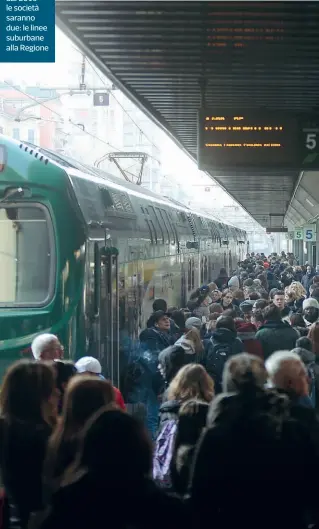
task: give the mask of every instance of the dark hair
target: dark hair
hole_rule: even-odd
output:
[[[265,309],[269,302],[264,299],[259,299],[255,302],[254,306],[256,310],[261,309],[261,310]]]
[[[166,312],[167,310],[167,302],[163,299],[157,299],[153,302],[152,309],[153,307],[153,312],[161,311]]]
[[[217,330],[219,328],[225,328],[233,331],[236,332],[236,330],[235,323],[233,318],[229,316],[226,316],[222,315],[217,319],[216,326]]]
[[[269,297],[269,295],[267,291],[265,290],[261,290],[259,291],[261,299],[266,300],[268,303]]]
[[[306,327],[306,325],[303,317],[302,314],[298,313],[293,313],[290,317],[290,322],[292,326],[297,327],[295,326],[302,327]],[[302,347],[301,345],[300,347]]]
[[[127,485],[139,481],[151,473],[152,463],[152,444],[142,423],[133,417],[126,413],[106,407],[97,412],[88,422],[84,429],[75,463],[66,471],[63,485],[73,481],[78,471],[83,468],[91,472],[97,472],[107,476],[114,486],[121,485],[126,481]]]
[[[225,268],[221,268],[219,273],[219,277],[227,277],[227,272]]]
[[[223,310],[222,306],[218,303],[212,303],[209,307],[210,312],[213,313],[219,312],[217,313],[221,314],[223,311]]]
[[[268,288],[268,282],[266,277],[264,273],[261,273],[257,275],[257,279],[259,279],[263,287],[263,288],[267,290]]]
[[[238,315],[238,311],[237,313],[236,309],[227,309],[223,311],[222,316],[225,317],[229,317],[233,319],[237,317]]]
[[[255,311],[252,316],[256,322],[261,323],[263,323],[265,320],[263,312],[263,310],[259,309]]]
[[[51,365],[41,362],[35,362],[27,360],[22,360],[11,365],[6,372],[2,386],[0,396],[0,402],[1,414],[5,419],[14,420],[27,421],[35,423],[40,423],[45,422],[50,423],[52,418],[52,411],[50,408],[49,399],[53,395],[55,388],[55,373]]]
[[[215,321],[222,315],[218,312],[212,312],[214,313],[210,313],[208,320],[211,321]]]
[[[59,391],[63,394],[65,389],[65,386],[73,376],[77,374],[77,370],[73,362],[68,361],[56,360],[51,363],[53,367],[56,371],[56,386]]]
[[[113,388],[110,382],[92,375],[74,377],[66,389],[61,419],[49,440],[44,475],[49,484],[51,479],[62,475],[67,465],[74,459],[78,440],[78,435],[92,415],[104,406],[115,402],[115,396]]]
[[[239,289],[238,289],[234,291],[233,292],[233,297],[235,300],[244,301],[245,299],[244,293],[243,290]]]
[[[251,292],[249,295],[249,299],[253,301],[253,300],[257,300],[256,301],[260,299],[260,295],[256,292]]]
[[[312,342],[308,337],[304,336],[302,336],[296,340],[296,348],[300,348],[305,349],[311,352],[312,352]]]
[[[315,299],[319,300],[319,288],[316,286],[313,290],[310,297]]]
[[[174,322],[179,328],[180,330],[184,330],[185,326],[185,315],[183,311],[181,310],[174,310],[171,314],[171,318]]]
[[[164,379],[168,385],[174,377],[181,368],[185,365],[186,361],[185,356],[185,352],[184,348],[178,345],[173,345],[166,348],[159,353],[158,360],[159,364],[161,365],[164,372]]]
[[[282,314],[280,310],[277,306],[272,303],[266,307],[263,311],[264,320],[267,321],[281,321],[282,317]]]
[[[277,289],[276,289],[273,294],[272,299],[277,295],[280,296],[284,296],[285,294],[283,290]]]

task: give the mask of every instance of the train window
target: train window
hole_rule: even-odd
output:
[[[172,212],[168,212],[168,217],[170,221],[172,229],[173,229],[174,237],[175,237],[174,244],[176,241],[177,245],[179,243],[177,230],[176,228],[176,224],[173,219],[172,216]]]
[[[145,222],[148,228],[149,233],[151,242],[152,245],[154,241],[154,239],[152,229],[150,223],[148,219],[145,219]]]
[[[157,243],[157,234],[154,224],[152,220],[149,220],[149,222],[153,230],[154,238],[156,245]]]
[[[100,188],[100,192],[103,204],[106,209],[110,209],[110,208],[114,207],[113,199],[112,198],[111,194],[108,189],[104,188]]]
[[[167,224],[168,225],[170,229],[171,238],[171,244],[175,244],[175,234],[170,220],[166,211],[164,210],[163,209],[163,213],[165,217]]]
[[[55,267],[54,257],[55,251],[52,223],[46,208],[38,205],[24,205],[14,208],[0,206],[0,307],[25,306],[44,306],[49,302],[53,294],[54,287]]]
[[[169,229],[167,223],[166,224],[165,219],[163,214],[163,210],[159,209],[161,208],[156,208],[156,209],[159,214],[165,228],[165,231],[167,236],[166,243],[170,244],[170,240]]]
[[[154,220],[157,230],[161,237],[160,237],[162,240],[163,245],[164,243],[164,233],[160,222],[154,207],[153,206],[149,206],[149,207],[152,217]]]

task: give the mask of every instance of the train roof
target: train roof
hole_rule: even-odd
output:
[[[45,148],[40,147],[29,142],[23,142],[14,140],[10,138],[5,139],[18,146],[22,144],[36,150],[50,159],[50,161],[64,169],[68,173],[70,177],[74,177],[88,180],[99,184],[103,183],[114,189],[142,198],[147,198],[164,205],[178,209],[187,213],[196,215],[213,221],[221,225],[225,225],[236,230],[237,232],[246,233],[228,222],[222,221],[210,214],[205,213],[201,213],[175,200],[168,197],[163,197],[139,185],[126,181],[107,172],[78,161],[70,157]]]

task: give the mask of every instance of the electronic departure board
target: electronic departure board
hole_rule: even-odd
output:
[[[281,112],[255,111],[248,111],[240,112],[206,109],[199,112],[198,133],[198,162],[200,170],[217,171],[244,171],[255,170],[265,171],[282,170],[319,169],[319,121],[308,116],[299,117]]]

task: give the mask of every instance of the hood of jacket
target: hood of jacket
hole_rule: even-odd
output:
[[[252,323],[248,322],[246,323],[241,323],[237,328],[237,334],[238,336],[242,341],[255,339],[256,331],[257,333],[256,328]]]
[[[229,343],[234,341],[237,337],[237,333],[229,329],[225,328],[219,328],[212,332],[212,339],[217,342],[222,343]]]
[[[188,339],[187,340],[183,334],[175,343],[175,345],[183,348],[186,354],[195,354],[194,345],[192,341]]]

